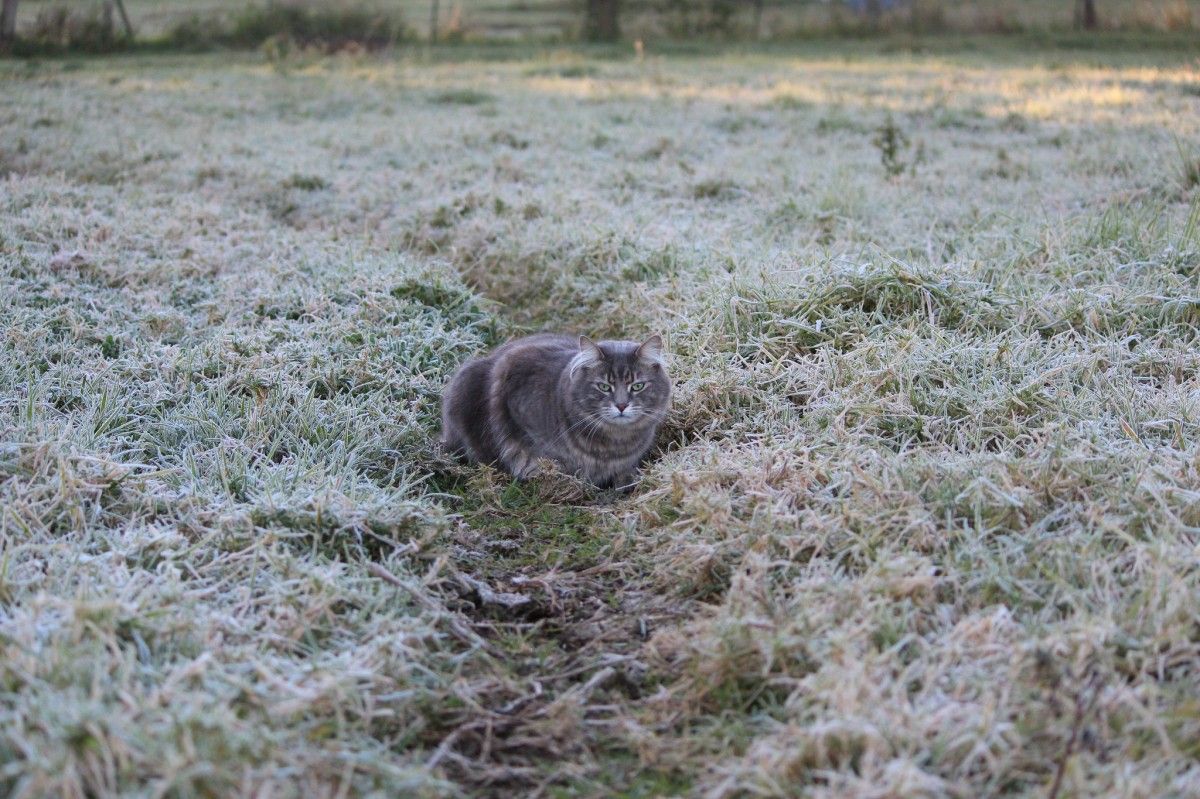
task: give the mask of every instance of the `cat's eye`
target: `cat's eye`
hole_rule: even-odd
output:
[[[611,392],[612,388],[610,384],[603,382],[597,382],[596,387],[601,391],[606,393]]]
[[[645,383],[641,381],[634,383],[630,385],[629,390],[632,392],[639,392],[645,387]]]

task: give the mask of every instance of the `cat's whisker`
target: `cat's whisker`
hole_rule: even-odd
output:
[[[581,425],[588,422],[593,422],[597,420],[603,421],[602,411],[596,411],[586,415],[577,422],[568,427],[560,434],[555,438],[555,442],[559,441],[575,429]],[[584,431],[590,431],[592,428],[588,428]]]

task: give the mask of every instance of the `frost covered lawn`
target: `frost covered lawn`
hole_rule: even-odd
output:
[[[515,47],[503,59],[303,58],[268,65],[256,54],[0,63],[0,787],[11,796],[611,795],[646,796],[1190,796],[1200,792],[1200,78],[1196,50],[1027,52],[1008,46],[915,55],[846,42],[759,54],[651,55],[642,61]],[[616,498],[552,474],[526,485],[448,462],[433,449],[440,385],[459,361],[509,336],[543,327],[634,338],[660,330],[674,355],[677,406],[638,491]]]

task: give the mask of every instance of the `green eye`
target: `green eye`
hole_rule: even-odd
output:
[[[610,392],[613,388],[607,383],[601,382],[597,382],[596,387],[603,392]]]
[[[639,392],[645,387],[645,383],[641,381],[629,385],[631,386],[629,387],[631,392]]]

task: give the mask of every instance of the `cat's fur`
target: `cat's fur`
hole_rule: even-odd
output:
[[[641,344],[629,341],[602,341],[597,344],[584,337],[540,334],[508,342],[484,357],[468,361],[454,374],[444,393],[442,445],[474,462],[495,464],[521,479],[535,473],[537,459],[550,458],[565,470],[603,487],[625,488],[632,484],[640,461],[650,447],[670,404],[671,385],[663,362],[661,337],[654,335]]]

